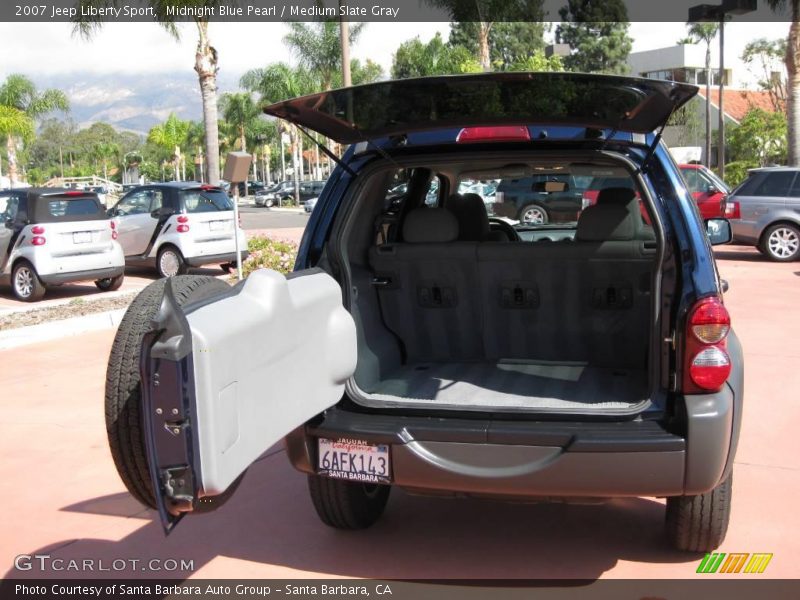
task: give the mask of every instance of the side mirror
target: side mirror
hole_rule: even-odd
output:
[[[113,218],[119,215],[119,211],[114,207],[111,208],[110,208],[106,211],[108,218]]]
[[[151,212],[151,216],[156,219],[169,216],[173,214],[172,210],[166,207],[161,207],[156,209]]]
[[[715,194],[720,192],[720,190],[714,185],[713,184],[709,184],[706,189],[706,192],[710,194]]]
[[[711,244],[712,245],[722,245],[731,242],[732,238],[732,232],[730,222],[726,219],[715,218],[706,220],[706,231]]]

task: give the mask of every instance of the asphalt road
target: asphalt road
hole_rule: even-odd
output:
[[[653,498],[614,500],[601,505],[515,504],[474,499],[440,499],[414,496],[394,489],[384,518],[369,531],[339,532],[320,524],[309,500],[304,476],[293,471],[279,447],[255,462],[231,501],[213,514],[189,516],[165,539],[156,514],[140,506],[125,490],[109,457],[102,406],[106,362],[113,335],[112,330],[0,352],[0,479],[3,491],[3,534],[0,538],[0,564],[6,565],[5,577],[41,577],[40,571],[13,571],[14,556],[42,552],[61,559],[147,559],[152,557],[194,560],[194,570],[173,572],[177,577],[285,578],[330,576],[414,579],[439,578],[710,578],[695,571],[703,555],[678,553],[668,547],[663,537],[664,502]],[[800,387],[800,318],[796,309],[800,278],[800,263],[767,263],[751,249],[727,248],[718,252],[721,275],[731,283],[725,299],[746,354],[746,394],[742,433],[735,465],[731,524],[721,552],[771,552],[774,558],[760,578],[796,578],[796,558],[800,553],[799,523],[800,469],[797,459],[798,391]],[[171,575],[130,570],[130,576]],[[73,577],[81,574],[63,571],[44,575]],[[94,574],[121,577],[121,572]],[[753,578],[743,573],[729,577]]]
[[[266,208],[250,206],[241,206],[240,211],[242,227],[245,230],[278,229],[304,227],[308,221],[309,215],[296,209],[274,210]]]

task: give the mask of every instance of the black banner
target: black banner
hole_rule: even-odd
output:
[[[229,22],[274,22],[348,19],[363,22],[448,22],[453,20],[466,21],[562,21],[561,11],[569,0],[453,0],[447,9],[440,8],[443,3],[430,0],[199,0],[192,2],[172,2],[167,0],[4,0],[0,4],[0,21],[19,22],[81,21],[90,22],[113,22],[192,21],[198,19]],[[791,1],[785,2],[774,11],[766,0],[728,0],[707,4],[692,0],[604,0],[614,8],[587,12],[583,21],[608,20],[610,14],[634,22],[684,22],[690,19],[689,11],[691,7],[706,6],[693,12],[694,18],[717,20],[722,17],[743,21],[791,21]]]
[[[355,600],[363,598],[401,600],[540,600],[602,599],[607,600],[636,600],[641,598],[687,600],[697,598],[708,600],[734,600],[760,597],[778,600],[800,597],[800,581],[759,579],[757,575],[749,575],[734,579],[722,579],[711,576],[689,580],[434,580],[416,581],[332,579],[290,580],[63,580],[3,580],[0,584],[0,599],[81,600],[89,598],[147,600],[165,598],[181,600],[216,599],[258,600],[281,598],[296,600]]]

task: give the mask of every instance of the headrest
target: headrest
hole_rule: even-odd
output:
[[[635,197],[634,189],[623,187],[609,187],[601,190],[598,195],[596,205],[608,205],[627,206]]]
[[[602,204],[598,201],[597,205],[586,208],[581,214],[578,221],[575,237],[576,241],[602,242],[607,241],[625,241],[634,240],[636,232],[635,216],[627,206],[614,204]]]
[[[402,233],[404,241],[410,243],[439,243],[455,241],[458,237],[459,231],[457,218],[446,208],[418,208],[408,212],[403,224]]]
[[[480,195],[473,193],[462,194],[453,194],[446,200],[446,207],[451,211],[458,221],[459,232],[458,241],[482,241],[488,236],[490,229],[488,216],[483,200]]]

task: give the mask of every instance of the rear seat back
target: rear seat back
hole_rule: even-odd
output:
[[[421,208],[411,211],[405,218],[402,231],[403,243],[384,244],[370,249],[369,260],[373,272],[384,321],[403,343],[408,361],[479,360],[483,358],[482,310],[475,292],[477,288],[477,242],[456,242],[459,234],[457,220],[448,210],[441,208]]]
[[[487,358],[511,358],[559,361],[585,361],[598,366],[643,367],[646,363],[650,306],[650,286],[656,240],[642,223],[634,193],[626,188],[609,188],[601,192],[596,206],[587,208],[580,217],[574,242],[515,244],[482,244],[478,251],[484,320],[484,344]]]

